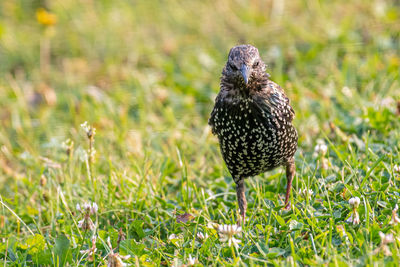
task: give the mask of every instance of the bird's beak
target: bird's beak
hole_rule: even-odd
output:
[[[248,84],[249,72],[250,72],[249,67],[245,64],[242,65],[240,70],[243,78],[246,85]]]

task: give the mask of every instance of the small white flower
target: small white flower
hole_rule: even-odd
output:
[[[183,235],[181,234],[175,235],[177,234],[172,234],[168,236],[168,241],[170,242],[177,247],[181,247],[184,241]]]
[[[86,202],[83,204],[83,208],[86,212],[87,211],[89,210],[89,212],[91,208],[91,204],[88,202]]]
[[[85,216],[82,220],[78,221],[78,227],[84,230],[91,230],[91,231],[95,230],[95,226],[93,222],[90,218],[89,216]]]
[[[130,258],[130,255],[123,256],[118,253],[114,253],[110,240],[110,237],[108,237],[107,240],[107,244],[109,247],[110,251],[107,256],[108,256],[108,258],[107,267],[115,267],[126,266],[128,265],[121,260],[126,260]]]
[[[98,210],[98,205],[94,202],[92,203],[91,212],[94,214],[96,214]]]
[[[86,203],[82,204],[82,208],[79,204],[76,205],[76,209],[81,212],[84,213],[90,213],[90,215],[96,214],[98,210],[98,206],[95,202],[89,203],[91,202],[84,202]]]
[[[89,125],[87,121],[86,121],[80,125],[82,129],[86,132],[88,138],[93,138],[96,133],[96,128],[95,128],[90,125]]]
[[[240,239],[237,239],[233,236],[240,233],[241,233],[242,229],[240,226],[234,225],[219,225],[217,229],[220,236],[220,242],[228,242],[229,247],[230,246],[233,245],[237,248],[240,241]]]
[[[314,193],[312,189],[308,189],[306,188],[302,190],[300,190],[300,194],[305,198],[306,198],[310,199],[313,193]]]
[[[219,224],[209,221],[207,224],[207,228],[212,229],[213,229],[217,230],[219,226]]]
[[[196,237],[199,241],[203,241],[208,238],[208,234],[206,232],[205,236],[204,233],[200,232],[197,232]]]
[[[360,222],[360,220],[358,212],[356,210],[355,212],[353,211],[349,218],[345,221],[351,223],[353,223],[355,225],[359,224]]]
[[[196,264],[197,260],[194,256],[193,258],[189,253],[189,256],[187,260],[188,260],[187,262],[187,266],[192,266]]]
[[[352,213],[350,217],[346,220],[347,222],[352,223],[355,225],[359,224],[360,222],[360,218],[357,209],[359,207],[360,203],[360,198],[358,197],[354,197],[349,199],[349,205],[350,205],[352,209]]]
[[[314,149],[314,154],[315,156],[320,155],[325,155],[327,152],[328,147],[327,146],[324,142],[320,140],[317,144]]]
[[[358,207],[360,203],[360,198],[358,197],[354,197],[349,199],[349,203],[352,208],[358,208]]]
[[[391,105],[395,104],[395,103],[394,99],[390,97],[386,97],[386,98],[381,99],[380,103],[379,103],[381,107],[385,108],[389,108]]]
[[[174,239],[178,239],[179,237],[175,234],[171,234],[170,236],[169,234],[168,240],[170,241]]]
[[[83,204],[82,203],[82,207],[79,203],[76,206],[76,210],[77,210],[82,214],[83,218],[79,221],[78,222],[78,227],[84,230],[92,230],[92,232],[95,228],[95,225],[91,219],[90,216],[96,214],[98,210],[98,206],[95,202],[89,203],[91,202],[87,202]]]
[[[218,225],[218,229],[219,233],[227,235],[233,235],[241,233],[242,229],[242,227],[237,225]]]
[[[61,147],[67,151],[67,155],[68,154],[72,151],[74,144],[74,142],[72,140],[68,139],[64,141],[63,141],[61,145]]]
[[[80,253],[83,254],[88,254],[89,257],[91,254],[97,251],[97,249],[96,247],[93,251],[92,253],[92,250],[90,249],[84,250],[80,250]]]
[[[392,215],[391,220],[389,224],[396,225],[400,222],[400,219],[397,214],[398,209],[398,205],[396,204],[394,209],[392,211]]]
[[[393,171],[397,173],[400,173],[400,166],[398,165],[394,165],[393,167]]]
[[[381,238],[381,242],[379,246],[372,252],[375,254],[379,253],[381,250],[385,256],[391,256],[392,254],[388,245],[389,243],[393,243],[394,241],[394,237],[392,233],[386,234],[382,233],[384,232],[379,232],[380,238]]]
[[[384,232],[379,232],[379,233],[381,240],[381,244],[385,245],[391,243],[395,242],[394,241],[394,237],[392,233],[386,234],[382,233]]]
[[[96,241],[97,237],[95,236],[93,236],[91,240],[92,242],[92,247],[88,248],[90,249],[84,250],[80,250],[80,253],[83,254],[87,254],[87,257],[89,261],[93,261],[94,260],[94,256],[97,251],[96,245]]]
[[[352,90],[348,87],[346,86],[342,88],[342,93],[349,98],[351,98],[353,95]]]
[[[89,126],[87,121],[86,121],[80,125],[82,129],[86,131],[86,133],[89,129]]]
[[[329,167],[329,163],[328,159],[324,157],[324,158],[321,159],[321,168],[325,170],[327,170]]]

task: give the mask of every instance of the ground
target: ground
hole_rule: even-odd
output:
[[[395,1],[315,1],[167,1],[81,0],[49,1],[9,0],[0,3],[0,265],[105,265],[114,260],[145,266],[194,264],[203,265],[330,265],[337,266],[398,264],[400,257],[400,233],[395,206],[400,201],[400,161],[399,6]],[[219,77],[230,47],[241,43],[249,43],[257,46],[273,80],[284,88],[296,112],[294,123],[299,133],[299,149],[295,156],[297,168],[291,199],[291,211],[282,211],[286,179],[282,168],[247,180],[248,220],[240,233],[234,235],[239,243],[221,234],[222,224],[236,224],[238,216],[235,187],[220,154],[216,137],[211,134],[207,121],[219,88]],[[349,200],[356,197],[360,199],[359,207],[350,205]],[[355,212],[359,215],[359,223],[354,224]],[[86,214],[85,202],[92,203]],[[88,255],[91,249],[97,249],[93,256]]]

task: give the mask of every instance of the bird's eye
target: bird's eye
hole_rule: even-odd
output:
[[[259,66],[259,61],[257,61],[253,64],[253,68],[255,68]]]

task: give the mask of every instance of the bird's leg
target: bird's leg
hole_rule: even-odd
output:
[[[295,165],[294,158],[291,158],[286,164],[286,171],[287,183],[285,199],[285,209],[289,210],[290,208],[289,198],[291,189],[292,181],[294,177],[295,173]]]
[[[236,188],[237,198],[241,216],[242,216],[242,226],[244,226],[245,222],[245,216],[247,207],[247,203],[245,195],[245,190],[244,179],[239,179],[236,183]],[[240,226],[240,222],[238,219],[238,223]]]

